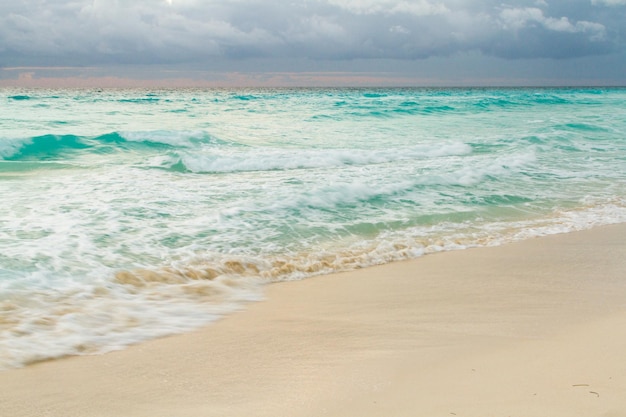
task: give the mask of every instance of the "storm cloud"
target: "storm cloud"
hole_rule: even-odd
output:
[[[289,2],[250,0],[217,1],[213,0],[24,0],[19,2],[3,2],[0,6],[0,66],[36,65],[41,66],[69,65],[202,63],[217,59],[240,60],[255,58],[329,60],[378,59],[412,60],[469,52],[509,59],[549,58],[562,59],[608,54],[624,50],[623,32],[626,19],[626,0],[517,0],[506,3],[488,0],[467,1],[459,0],[306,0]]]

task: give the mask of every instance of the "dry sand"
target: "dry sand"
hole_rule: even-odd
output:
[[[420,259],[302,281],[269,285],[266,289],[267,301],[246,305],[246,309],[194,333],[157,340],[105,355],[65,358],[0,373],[0,416],[79,416],[182,417],[235,416],[394,416],[559,417],[626,416],[626,225],[622,224],[501,246],[429,255]]]

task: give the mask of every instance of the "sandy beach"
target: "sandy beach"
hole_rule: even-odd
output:
[[[235,416],[393,416],[611,417],[626,416],[626,223],[579,232],[538,238],[508,245],[428,255],[418,259],[350,272],[267,286],[265,301],[245,305],[245,309],[196,332],[157,340],[105,355],[63,358],[0,373],[0,416],[82,416],[182,417]]]

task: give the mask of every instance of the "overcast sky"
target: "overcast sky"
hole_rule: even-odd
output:
[[[482,85],[626,84],[626,0],[397,0],[20,0],[0,3],[0,85],[76,84],[255,85]]]

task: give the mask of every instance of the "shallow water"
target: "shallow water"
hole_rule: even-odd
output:
[[[196,328],[261,296],[262,283],[295,279],[420,256],[430,252],[496,244],[537,236],[626,221],[626,89],[262,89],[228,90],[4,90],[0,92],[0,368],[9,368],[52,357],[117,349],[143,340]]]

